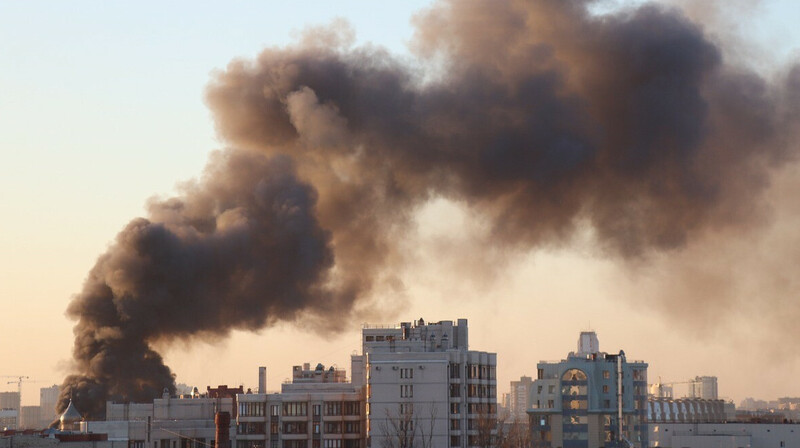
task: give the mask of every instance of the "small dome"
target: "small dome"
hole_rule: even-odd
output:
[[[59,418],[60,424],[60,428],[63,430],[72,430],[76,424],[82,420],[82,417],[74,405],[71,398],[68,406]]]

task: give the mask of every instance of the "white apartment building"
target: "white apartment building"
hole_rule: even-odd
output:
[[[497,412],[496,369],[496,353],[469,350],[467,319],[426,323],[420,319],[414,322],[404,322],[394,326],[364,326],[362,333],[362,354],[352,356],[353,385],[364,385],[366,393],[366,417],[367,445],[373,447],[407,446],[412,439],[415,446],[440,447],[464,447],[484,445],[493,435]]]

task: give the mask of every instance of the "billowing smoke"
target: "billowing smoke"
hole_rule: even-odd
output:
[[[705,36],[702,28],[675,10],[650,5],[605,16],[590,15],[587,1],[542,0],[530,1],[442,2],[418,16],[414,48],[425,73],[374,47],[351,48],[330,29],[290,47],[267,49],[253,61],[235,61],[214,76],[206,95],[220,134],[233,148],[214,154],[202,180],[184,187],[181,197],[150,203],[150,218],[133,220],[92,270],[82,292],[73,301],[67,313],[76,319],[75,374],[66,379],[62,392],[65,400],[72,392],[81,411],[100,416],[105,398],[146,401],[175,386],[169,369],[151,346],[157,342],[225,334],[232,329],[258,329],[280,320],[310,319],[328,314],[331,329],[382,285],[397,285],[391,269],[403,260],[398,248],[417,208],[436,197],[456,201],[491,224],[488,244],[508,250],[530,250],[545,244],[567,244],[578,230],[589,227],[607,256],[645,260],[650,253],[680,250],[710,231],[746,229],[764,220],[760,199],[769,182],[771,169],[795,157],[800,100],[800,67],[773,82],[743,68],[725,64],[720,49]]]

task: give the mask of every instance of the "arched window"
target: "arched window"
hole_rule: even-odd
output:
[[[585,373],[578,369],[570,369],[565,372],[562,376],[562,381],[587,381],[587,377]]]

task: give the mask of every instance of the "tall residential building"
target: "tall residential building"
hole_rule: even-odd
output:
[[[647,409],[647,364],[641,361],[628,361],[623,351],[616,354],[600,352],[596,335],[592,332],[583,332],[578,340],[578,351],[569,353],[566,359],[559,362],[541,362],[537,364],[537,379],[533,382],[532,407],[529,411],[531,434],[534,448],[554,447],[574,448],[633,446],[639,448],[646,448],[648,444]]]
[[[59,393],[59,385],[53,385],[49,387],[40,388],[40,427],[48,427],[56,418],[56,405],[58,401]]]
[[[486,446],[494,435],[497,412],[496,369],[496,353],[469,350],[467,319],[427,323],[420,319],[414,322],[404,322],[394,326],[365,326],[362,331],[362,355],[353,356],[353,384],[365,386],[366,398],[368,444],[373,447],[414,445],[437,447],[459,447]]]
[[[523,376],[517,381],[511,381],[510,386],[510,391],[507,397],[507,411],[509,414],[509,419],[516,422],[523,421],[527,421],[528,417],[527,412],[531,405],[531,393],[533,389],[533,381],[531,377]]]
[[[716,376],[696,376],[694,380],[689,385],[689,397],[694,398],[698,398],[708,400],[718,400],[718,382]]]

